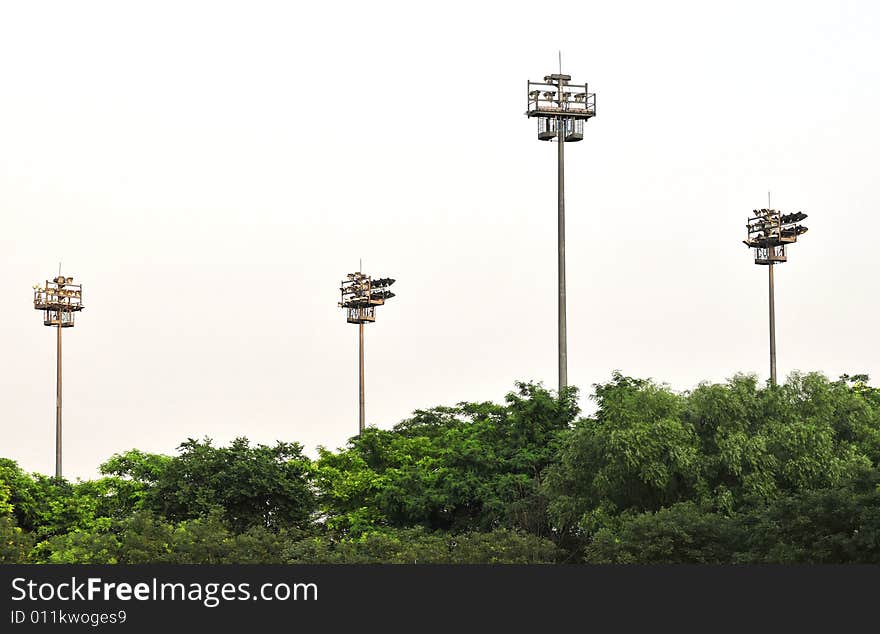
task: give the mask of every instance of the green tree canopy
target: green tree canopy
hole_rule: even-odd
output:
[[[601,528],[613,525],[621,515],[656,511],[688,500],[729,515],[745,506],[769,502],[784,494],[832,486],[859,475],[878,463],[877,432],[880,428],[880,411],[873,402],[873,390],[855,389],[844,381],[831,382],[820,374],[793,374],[785,385],[760,388],[754,377],[739,375],[724,384],[702,384],[691,393],[675,394],[667,386],[614,374],[611,382],[595,386],[596,414],[578,421],[574,429],[564,437],[556,463],[549,468],[546,479],[550,516],[557,527],[577,530],[586,541]]]
[[[559,398],[537,384],[519,384],[517,392],[508,394],[504,406],[490,403],[462,403],[455,407],[441,407],[422,411],[388,431],[370,428],[337,453],[322,449],[316,473],[323,511],[330,527],[356,535],[383,526],[415,526],[452,531],[489,530],[500,527],[518,527],[542,536],[550,533],[540,481],[544,469],[554,460],[556,437],[570,426],[577,414],[575,389],[569,389]]]
[[[135,452],[115,456],[103,466],[104,472],[134,483],[123,497],[131,506],[150,510],[174,522],[207,516],[216,506],[222,508],[224,518],[235,531],[244,531],[253,526],[275,529],[282,527],[307,525],[315,508],[315,497],[310,484],[310,463],[299,444],[279,442],[273,446],[259,445],[251,446],[246,438],[237,438],[227,447],[215,447],[209,438],[202,441],[189,439],[179,446],[179,455],[172,458],[157,457]]]
[[[102,467],[100,479],[72,482],[24,472],[12,460],[0,459],[0,562],[103,563],[374,563],[378,562],[497,563],[578,562],[603,563],[880,562],[880,393],[864,375],[845,375],[833,382],[818,373],[792,374],[785,384],[761,386],[753,376],[738,375],[723,383],[705,383],[681,394],[660,383],[614,374],[609,382],[594,386],[595,412],[579,419],[574,388],[555,394],[536,384],[521,384],[500,403],[464,403],[419,411],[390,430],[370,428],[336,452],[321,448],[317,461],[308,460],[299,444],[252,445],[243,437],[222,448],[208,440],[186,440],[172,457],[134,450],[112,456]]]

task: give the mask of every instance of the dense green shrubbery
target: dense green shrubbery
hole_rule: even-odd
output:
[[[623,563],[880,562],[880,390],[867,386],[867,376],[845,377],[833,382],[818,374],[792,375],[784,386],[762,388],[752,376],[736,376],[725,384],[704,384],[682,395],[656,383],[615,374],[610,382],[595,386],[596,414],[578,419],[575,388],[556,395],[535,384],[523,384],[502,403],[468,403],[420,411],[390,430],[369,429],[338,452],[322,449],[316,462],[305,457],[299,444],[251,445],[243,438],[224,448],[190,438],[173,458],[131,450],[104,463],[100,479],[74,483],[23,473],[12,461],[0,459],[0,562],[103,563],[375,563],[513,563],[568,562]]]
[[[487,532],[452,533],[443,531],[429,532],[421,527],[411,528],[386,529],[362,533],[358,537],[348,536],[336,539],[325,534],[293,542],[285,549],[281,560],[286,563],[521,563],[546,563],[554,561],[561,555],[553,542],[537,536],[513,530],[497,529]]]

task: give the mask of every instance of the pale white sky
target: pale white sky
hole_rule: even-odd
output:
[[[30,470],[52,473],[54,445],[54,334],[32,308],[31,286],[62,269],[83,283],[85,310],[64,339],[65,476],[91,477],[110,454],[131,448],[170,453],[186,437],[281,439],[336,448],[357,430],[357,333],[337,307],[338,283],[363,257],[365,273],[396,278],[395,297],[367,329],[367,422],[388,428],[416,409],[465,400],[498,400],[521,378],[556,386],[555,145],[539,142],[525,110],[526,82],[557,70],[557,50],[563,50],[563,70],[598,94],[598,116],[588,123],[585,142],[567,146],[569,378],[586,392],[615,369],[668,382],[678,390],[747,370],[767,374],[766,268],[754,266],[742,241],[746,217],[773,192],[773,207],[809,213],[809,230],[777,271],[778,371],[867,372],[880,379],[877,279],[880,11],[875,2],[735,2],[388,3],[176,2],[0,2],[0,453]]]

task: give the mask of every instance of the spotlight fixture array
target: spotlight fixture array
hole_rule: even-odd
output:
[[[755,264],[768,265],[777,262],[787,262],[786,245],[796,242],[798,237],[807,232],[808,228],[799,223],[808,217],[806,213],[800,212],[785,214],[773,209],[758,209],[753,211],[753,216],[747,220],[747,238],[742,242],[749,247],[755,249]]]

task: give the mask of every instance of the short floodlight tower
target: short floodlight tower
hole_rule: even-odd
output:
[[[560,73],[545,76],[543,82],[527,82],[527,117],[537,119],[538,139],[544,141],[556,141],[558,145],[558,177],[557,181],[558,209],[557,225],[558,231],[558,374],[560,391],[567,386],[567,334],[566,311],[565,229],[564,170],[564,146],[566,142],[577,142],[583,140],[584,123],[596,115],[596,94],[589,92],[587,84],[572,84],[571,76]]]
[[[396,280],[389,278],[380,278],[375,280],[359,271],[355,273],[348,274],[346,279],[340,283],[341,299],[338,305],[347,310],[347,323],[358,324],[359,330],[359,434],[365,430],[364,348],[364,324],[375,322],[375,310],[377,306],[384,305],[385,301],[396,295],[388,289]]]
[[[44,312],[44,325],[57,328],[56,375],[56,431],[55,478],[62,478],[62,329],[75,327],[75,314],[83,309],[82,300],[82,285],[73,283],[73,278],[59,275],[54,280],[34,285],[34,308]]]
[[[769,287],[769,331],[770,353],[770,381],[774,386],[777,382],[776,361],[774,271],[774,264],[787,262],[787,247],[797,241],[798,236],[803,235],[808,229],[799,222],[807,218],[807,214],[800,212],[785,214],[779,211],[767,208],[755,210],[747,222],[747,238],[743,241],[749,248],[754,249],[754,263],[768,267]]]

